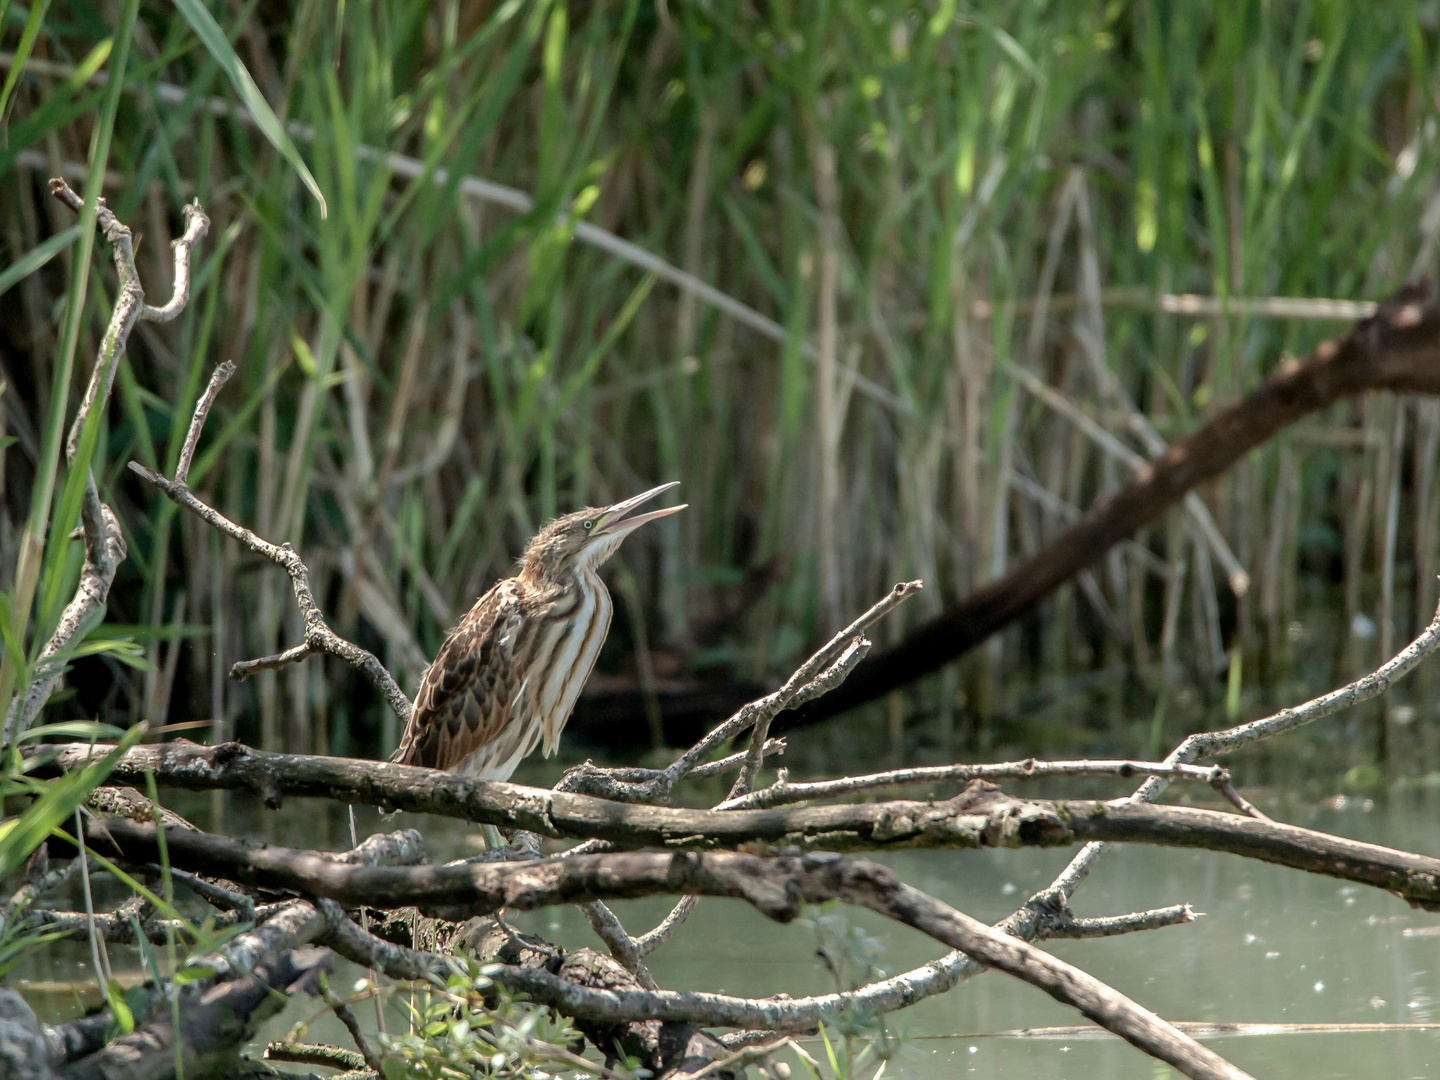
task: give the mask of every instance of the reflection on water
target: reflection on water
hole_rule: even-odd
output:
[[[1188,901],[1205,916],[1194,924],[1109,940],[1050,943],[1047,947],[1169,1019],[1213,1023],[1319,1024],[1440,1023],[1440,937],[1422,932],[1440,921],[1387,894],[1235,857],[1191,851],[1135,847],[1112,850],[1076,897],[1076,914],[1100,916]],[[1073,1030],[1029,1038],[994,1035],[1016,1029],[1084,1025],[1084,1019],[1044,994],[992,972],[893,1017],[892,1028],[908,1037],[899,1063],[914,1077],[1112,1078],[1145,1080],[1170,1074],[1118,1039]],[[771,923],[740,901],[704,900],[693,917],[650,960],[661,986],[749,995],[824,993],[834,989],[816,956],[813,932]],[[1255,1076],[1309,1080],[1430,1077],[1440,1068],[1440,1029],[1205,1036],[1205,1041]],[[883,858],[906,881],[980,918],[999,919],[1052,878],[1072,852],[1048,851],[904,852]],[[1368,811],[1354,801],[1341,810],[1282,803],[1274,812],[1295,823],[1410,850],[1440,852],[1436,793],[1424,790],[1390,798]],[[916,966],[940,954],[930,939],[866,911],[851,910],[850,920],[884,943],[883,961],[892,972]],[[598,944],[577,909],[512,914],[514,924],[570,946]],[[469,850],[469,829],[455,822],[406,816],[385,821],[385,828],[422,827],[437,858]],[[18,974],[34,980],[83,978],[88,970],[84,947],[71,947]],[[314,842],[316,804],[292,800],[277,827],[280,841]],[[670,903],[658,899],[614,904],[624,923],[636,933],[660,920]],[[275,1039],[317,1007],[295,1001],[260,1034]],[[55,1019],[73,1009],[73,997],[36,994],[37,1002]],[[326,1015],[313,1026],[308,1037],[346,1043],[343,1031]],[[254,808],[239,807],[226,818],[232,832],[243,831]],[[111,949],[115,965],[134,964],[134,950]],[[328,825],[337,848],[347,832],[339,818]],[[336,985],[345,986],[360,973],[343,964]],[[380,827],[373,811],[361,811],[361,829]]]

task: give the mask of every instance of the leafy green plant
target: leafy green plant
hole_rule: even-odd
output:
[[[845,992],[885,977],[889,973],[881,963],[883,943],[852,923],[846,915],[846,909],[835,900],[812,907],[796,923],[812,930],[816,939],[816,955],[840,992]],[[820,1027],[820,1037],[825,1059],[834,1080],[858,1080],[863,1076],[878,1080],[905,1042],[905,1038],[890,1031],[884,1016],[845,1011]],[[801,1056],[802,1063],[819,1079],[822,1075],[819,1064],[814,1058]]]
[[[557,1069],[598,1074],[603,1070],[572,1051],[582,1040],[568,1018],[557,1016],[550,1009],[517,999],[490,980],[491,967],[469,959],[454,958],[452,971],[441,987],[418,983],[414,1003],[405,1003],[411,1017],[411,1031],[402,1035],[379,1035],[385,1080],[454,1080],[458,1077],[530,1078],[551,1075]],[[634,1075],[622,1064],[616,1070],[623,1076]]]

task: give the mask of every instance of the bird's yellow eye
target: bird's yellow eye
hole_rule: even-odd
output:
[[[594,520],[587,520],[583,522],[583,528],[587,531],[592,530],[594,525]]]

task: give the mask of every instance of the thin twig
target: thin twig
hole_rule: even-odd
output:
[[[1296,707],[1284,709],[1270,716],[1216,732],[1201,732],[1188,737],[1164,760],[1167,765],[1187,764],[1199,758],[1229,754],[1243,747],[1318,720],[1387,692],[1394,683],[1412,670],[1426,657],[1440,647],[1440,608],[1422,633],[1398,654],[1372,673]],[[1067,902],[1109,845],[1102,843],[1089,843],[1081,850],[1044,893]],[[1153,802],[1168,786],[1169,780],[1151,775],[1126,802]]]
[[[569,768],[555,786],[555,790],[589,794],[618,801],[637,801],[635,786],[655,781],[665,770],[631,766],[596,766],[589,760]],[[748,750],[743,750],[696,767],[687,774],[686,779],[699,779],[722,775],[740,768],[748,757]],[[783,755],[787,745],[784,737],[766,739],[764,750],[765,756]]]
[[[1077,918],[1067,911],[1041,921],[1035,939],[1040,940],[1059,938],[1084,939],[1109,937],[1187,924],[1201,917],[1202,913],[1195,912],[1189,904],[1178,904],[1161,908],[1115,916]]]
[[[800,687],[785,704],[801,704],[834,688],[848,675],[870,650],[871,642],[861,634],[857,634],[846,646],[844,650],[829,667]],[[763,760],[763,747],[767,739],[769,726],[778,710],[762,710],[754,723],[744,766],[731,788],[730,797],[740,797],[752,790]]]
[[[173,878],[183,883],[203,899],[219,908],[235,912],[240,921],[253,923],[256,919],[256,906],[252,898],[236,890],[221,885],[180,869],[172,867],[168,870]],[[151,867],[158,871],[160,867]]]
[[[772,718],[785,709],[803,702],[801,694],[838,660],[855,639],[861,638],[867,628],[921,588],[921,581],[897,584],[890,592],[813,655],[775,692],[746,705],[677,758],[650,787],[649,797],[663,801],[678,780],[698,766],[715,748],[748,730],[763,718]]]
[[[603,901],[592,901],[578,906],[596,933],[606,945],[613,957],[633,975],[648,990],[656,989],[657,985],[647,968],[642,958],[644,954],[639,947],[639,942],[631,937],[612,910]]]
[[[128,552],[117,517],[101,500],[93,476],[87,474],[80,512],[85,548],[85,561],[76,591],[37,660],[30,685],[8,705],[1,745],[9,745],[29,727],[58,686],[63,670],[59,657],[72,646],[78,633],[105,604],[116,572]],[[100,199],[97,208],[96,226],[111,244],[117,277],[117,297],[92,374],[66,443],[67,461],[73,462],[84,425],[91,411],[108,398],[119,362],[135,324],[142,319],[162,321],[175,317],[189,301],[190,261],[195,244],[207,233],[209,222],[197,200],[184,208],[185,232],[173,243],[175,263],[175,287],[170,301],[162,308],[148,307],[134,262],[131,232]],[[49,185],[52,196],[77,214],[83,210],[83,200],[61,178],[52,178]]]
[[[236,369],[232,361],[226,360],[216,368],[203,394],[197,402],[176,469],[175,482],[181,485],[187,485],[189,472],[202,430],[221,388],[233,375]]]
[[[262,667],[273,667],[300,659],[312,652],[325,652],[343,659],[362,672],[381,693],[400,719],[407,721],[412,705],[388,671],[372,653],[340,637],[328,626],[314,598],[306,565],[288,542],[276,546],[230,520],[195,496],[181,480],[169,480],[133,460],[129,466],[132,471],[157,487],[171,499],[223,533],[285,569],[291,580],[296,601],[305,624],[305,643],[275,657],[238,663],[231,668],[231,678],[242,679]],[[191,436],[198,440],[199,424],[192,423]],[[197,407],[197,416],[203,423],[203,416]],[[203,398],[201,405],[209,409]]]
[[[300,662],[315,654],[318,650],[307,643],[302,643],[278,654],[236,662],[231,667],[230,676],[233,680],[242,681],[261,671],[268,670],[277,670],[291,664]]]
[[[346,1028],[356,1045],[358,1051],[366,1066],[375,1071],[377,1075],[383,1075],[380,1057],[370,1043],[348,1003],[339,998],[329,986],[327,981],[322,980],[321,985],[322,996],[334,1014]]]
[[[1033,758],[1015,762],[913,767],[872,774],[809,782],[790,782],[784,769],[774,784],[744,796],[728,799],[715,809],[756,809],[883,788],[922,784],[968,783],[973,780],[1030,779],[1110,775],[1124,777],[1155,775],[1202,782],[1215,787],[1218,778],[1228,784],[1229,772],[1217,766],[1178,765],[1129,760],[1040,761]]]
[[[647,955],[669,939],[678,927],[684,923],[698,902],[698,897],[683,897],[672,909],[661,922],[648,932],[635,939],[635,947],[642,956]]]
[[[713,747],[751,727],[751,736],[740,773],[731,788],[729,798],[741,797],[751,791],[771,740],[767,739],[769,724],[779,712],[823,694],[842,682],[869,650],[871,644],[863,635],[867,628],[922,587],[919,581],[900,583],[805,662],[779,690],[743,708],[700,741],[663,772],[640,786],[609,785],[611,790],[625,792],[637,802],[664,801],[677,781],[697,769],[697,764]],[[684,896],[655,928],[637,938],[627,938],[637,957],[647,955],[670,937],[695,909],[697,899]],[[567,854],[607,850],[605,846],[591,842],[578,845]]]

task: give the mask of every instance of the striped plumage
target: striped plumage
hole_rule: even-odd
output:
[[[488,780],[508,780],[521,760],[540,745],[546,757],[555,751],[565,723],[596,660],[610,625],[613,604],[598,571],[629,533],[646,522],[682,510],[684,504],[632,517],[627,516],[638,506],[673,485],[666,484],[609,507],[584,509],[551,522],[529,543],[519,574],[497,584],[482,596],[446,638],[421,683],[410,719],[393,761],[451,771]]]

